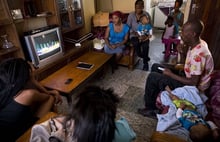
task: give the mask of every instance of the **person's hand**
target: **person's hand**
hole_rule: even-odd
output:
[[[139,38],[139,40],[144,41],[145,41],[149,39],[149,36],[145,35],[141,35]]]
[[[183,51],[184,45],[182,44],[178,44],[177,46],[177,50],[179,53],[183,53]]]
[[[134,31],[131,33],[135,35],[135,36],[139,36],[138,32]]]
[[[117,47],[117,45],[116,44],[112,44],[111,47],[112,49],[116,49]]]
[[[58,91],[56,90],[52,90],[48,91],[51,96],[52,94],[55,98],[55,104],[62,104],[62,98]]]
[[[170,69],[166,68],[164,68],[163,73],[164,75],[171,76],[173,74]]]

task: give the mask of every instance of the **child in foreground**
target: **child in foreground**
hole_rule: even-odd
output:
[[[211,121],[205,121],[202,116],[201,114],[196,111],[196,107],[194,104],[187,100],[181,99],[173,94],[172,93],[168,85],[167,87],[166,85],[165,89],[168,93],[169,96],[177,108],[176,116],[180,123],[181,123],[183,127],[189,131],[191,140],[194,142],[206,142],[219,139],[219,130],[217,126]]]

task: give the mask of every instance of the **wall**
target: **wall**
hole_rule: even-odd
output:
[[[134,11],[134,5],[136,0],[112,0],[113,4],[113,10],[119,10],[125,12],[129,12]],[[144,0],[145,4],[145,10],[150,13],[151,12],[150,8],[151,0]]]
[[[109,12],[113,11],[113,9],[112,0],[94,0],[95,2],[95,6],[96,12],[102,11],[103,12]]]
[[[95,4],[94,0],[82,0],[83,4],[84,13],[85,23],[85,27],[80,31],[83,33],[87,33],[91,31],[91,18],[95,13]]]
[[[113,11],[118,10],[122,11],[123,12],[130,12],[134,10],[134,4],[136,0],[112,0],[113,6]]]

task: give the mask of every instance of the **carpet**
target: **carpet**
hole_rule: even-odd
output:
[[[121,97],[120,102],[118,108],[117,118],[124,117],[127,119],[130,125],[134,130],[137,136],[136,141],[137,142],[150,142],[150,138],[152,134],[155,130],[157,121],[154,119],[149,118],[147,117],[143,117],[143,116],[138,114],[137,111],[138,108],[143,107],[144,103],[143,99],[144,89],[133,86],[129,86],[125,94]]]
[[[120,97],[120,102],[118,106],[117,119],[121,117],[125,117],[128,121],[130,125],[134,130],[137,136],[136,140],[134,141],[139,142],[150,142],[150,138],[153,132],[155,131],[156,127],[157,120],[143,116],[138,114],[137,111],[138,108],[142,108],[144,105],[144,91],[147,75],[148,77],[148,72],[144,71],[140,69],[129,70],[125,67],[119,67],[113,74],[109,68],[101,78],[97,77],[87,83],[87,85],[95,85],[99,86],[103,88],[112,88],[116,94]],[[58,111],[63,114],[67,113],[69,109],[69,105],[68,107],[65,97],[63,100],[64,100],[63,104],[59,107]]]

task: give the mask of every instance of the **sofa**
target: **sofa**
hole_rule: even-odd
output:
[[[96,38],[100,39],[104,39],[105,32],[106,28],[108,25],[112,20],[112,14],[110,13],[103,12],[99,12],[92,16],[91,23],[92,23],[91,28],[91,33],[93,33],[93,39]],[[129,40],[126,44],[126,47],[123,53],[123,57],[121,59],[118,64],[121,65],[127,66],[130,70],[133,70],[136,63],[137,63],[138,59],[134,52],[134,47],[130,44]],[[126,23],[129,13],[124,13],[123,15],[124,15],[121,22]]]
[[[216,70],[212,75],[211,83],[209,88],[207,89],[206,94],[208,97],[209,98],[206,104],[208,110],[208,114],[206,118],[206,120],[210,120],[214,122],[218,127],[219,129],[220,127],[220,70]],[[169,134],[162,132],[157,132],[157,131],[153,133],[151,137],[151,142],[188,142],[174,135]],[[220,139],[216,141],[220,142]]]

